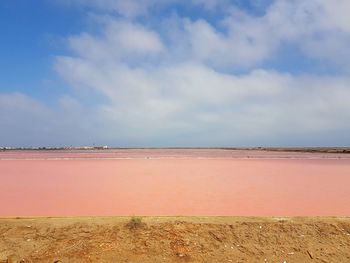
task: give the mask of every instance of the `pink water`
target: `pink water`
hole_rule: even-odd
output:
[[[194,158],[200,155],[180,158],[146,158],[112,159],[85,158],[64,160],[60,158],[48,160],[43,152],[41,158],[9,158],[0,155],[0,216],[45,216],[122,215],[214,215],[237,216],[350,216],[350,158],[291,158],[286,155],[281,155],[277,158],[222,158],[218,157]]]

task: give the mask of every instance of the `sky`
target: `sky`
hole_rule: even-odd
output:
[[[335,146],[350,146],[350,20],[348,16],[350,1],[342,0],[127,0],[0,0],[0,146],[15,147],[50,147],[100,145],[115,147],[241,147],[264,146],[280,147]]]

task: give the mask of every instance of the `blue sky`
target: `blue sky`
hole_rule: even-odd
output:
[[[45,88],[48,80],[56,79],[52,67],[54,56],[64,51],[64,37],[71,34],[78,33],[81,28],[84,24],[84,17],[80,10],[64,8],[51,1],[42,0],[34,1],[6,0],[0,2],[0,22],[1,42],[0,55],[1,59],[0,64],[1,75],[0,84],[0,92],[23,92],[40,99],[52,99],[51,94],[54,90],[49,91]]]
[[[0,7],[0,146],[79,146],[96,144],[125,147],[198,146],[204,147],[259,146],[350,146],[350,53],[348,49],[350,42],[350,21],[347,17],[350,4],[348,0],[290,0],[231,1],[227,0],[129,0],[40,0],[36,1],[2,0]]]

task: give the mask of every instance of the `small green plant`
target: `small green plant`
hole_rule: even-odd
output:
[[[141,226],[142,224],[142,219],[143,218],[134,216],[132,217],[131,218],[127,225],[130,229],[135,229]]]

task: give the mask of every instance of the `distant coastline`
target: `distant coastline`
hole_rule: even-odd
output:
[[[239,150],[248,151],[264,151],[287,152],[297,152],[320,153],[350,153],[350,147],[119,147],[97,146],[82,146],[80,147],[0,147],[0,151],[60,151],[83,150],[132,150],[197,150],[230,150],[241,151]]]

